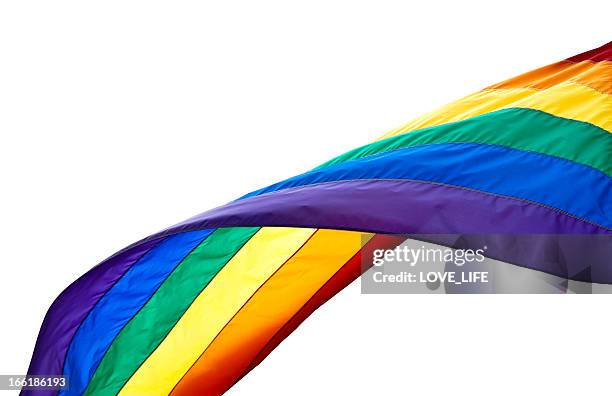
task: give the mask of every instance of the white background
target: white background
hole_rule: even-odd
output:
[[[418,2],[350,1],[268,2],[121,2],[7,1],[0,4],[0,131],[1,201],[0,374],[25,373],[41,321],[50,303],[67,285],[99,261],[128,244],[169,225],[226,202],[252,190],[306,170],[342,152],[365,143],[420,114],[487,85],[602,44],[612,39],[609,1],[550,2]],[[236,395],[400,395],[529,395],[610,394],[611,298],[606,296],[471,296],[361,295],[357,281],[318,311],[253,372],[230,391]]]

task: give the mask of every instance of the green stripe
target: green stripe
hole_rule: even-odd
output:
[[[458,122],[418,130],[372,143],[350,151],[327,162],[316,169],[343,162],[393,150],[420,145],[443,143],[477,143],[497,145],[523,150],[537,152],[561,158],[592,167],[612,177],[612,134],[603,129],[588,123],[562,118],[537,110],[521,108],[511,108],[488,113]]]
[[[116,395],[132,375],[163,340],[195,299],[221,269],[259,229],[257,226],[247,228],[222,228],[216,230],[189,255],[182,262],[159,288],[152,297],[121,331],[111,345],[94,374],[86,390],[84,395]]]

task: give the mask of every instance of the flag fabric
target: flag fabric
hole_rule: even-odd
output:
[[[52,304],[42,324],[29,370],[29,375],[66,375],[70,388],[58,391],[23,391],[23,395],[220,395],[256,366],[311,313],[362,274],[362,259],[375,247],[392,247],[404,241],[399,235],[428,235],[432,242],[448,245],[444,235],[464,235],[463,245],[487,243],[489,257],[558,276],[586,282],[612,283],[612,177],[612,42],[601,47],[496,84],[422,116],[372,142],[341,155],[305,173],[261,189],[143,239],[106,259],[70,285]]]

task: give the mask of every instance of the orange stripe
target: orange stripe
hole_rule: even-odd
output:
[[[328,280],[349,260],[359,251],[363,243],[371,238],[371,234],[347,231],[329,230],[319,230],[303,248],[298,252],[272,277],[260,289],[224,328],[172,391],[172,395],[216,395],[221,394],[232,385],[269,340],[317,291]]]
[[[331,278],[308,300],[276,334],[272,337],[235,382],[239,381],[243,377],[258,365],[286,338],[305,320],[318,308],[342,290],[372,266],[373,251],[379,249],[392,249],[398,246],[406,240],[405,236],[377,234]]]
[[[545,66],[491,86],[487,89],[523,88],[546,89],[566,81],[573,81],[590,87],[603,93],[612,94],[612,62],[603,61],[595,63],[588,61],[573,63],[565,61],[561,61],[550,65]]]

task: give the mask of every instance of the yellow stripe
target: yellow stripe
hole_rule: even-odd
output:
[[[196,299],[164,340],[129,380],[121,391],[119,395],[168,395],[174,386],[198,358],[201,353],[212,341],[222,328],[268,278],[300,248],[316,230],[301,228],[282,228],[261,228],[226,265]]]
[[[290,259],[266,283],[239,312],[208,347],[174,390],[173,395],[219,395],[233,384],[267,343],[307,302],[312,296],[372,238],[373,234],[349,231],[328,230],[321,229]],[[243,331],[248,328],[248,332]]]
[[[583,85],[572,82],[566,82],[544,90],[538,90],[531,88],[491,89],[481,91],[444,106],[384,135],[383,138],[399,135],[410,131],[451,122],[455,122],[486,113],[504,108],[517,107],[537,109],[557,116],[592,123],[612,133],[612,96],[604,94]]]

